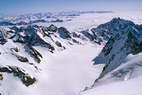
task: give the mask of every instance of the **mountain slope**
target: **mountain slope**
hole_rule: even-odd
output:
[[[107,30],[110,31],[114,31],[111,37],[109,40],[106,44],[99,56],[94,60],[95,62],[95,64],[106,64],[105,68],[103,72],[100,77],[102,77],[107,73],[113,70],[119,66],[124,62],[126,57],[130,54],[135,54],[133,55],[140,53],[142,49],[141,45],[142,43],[142,35],[141,30],[142,32],[141,28],[142,30],[141,26],[133,24],[132,22],[124,20],[119,19],[115,19],[119,21],[117,23],[115,22],[117,26],[111,26],[114,28],[108,28],[113,30]],[[115,27],[119,29],[116,32],[115,30],[114,32]],[[113,19],[110,23],[112,23],[114,25]],[[107,22],[106,27],[108,24]],[[100,28],[99,26],[98,28]],[[105,29],[104,27],[103,29]]]
[[[141,71],[142,63],[141,65],[142,40],[142,26],[134,24],[133,22],[118,18],[116,18],[111,21],[102,25],[101,25],[95,29],[94,30],[95,33],[98,34],[101,39],[105,41],[109,40],[108,41],[104,47],[101,52],[94,60],[94,65],[105,64],[104,68],[103,68],[102,72],[98,78],[90,88],[87,88],[91,90],[87,90],[86,88],[85,92],[81,93],[84,95],[104,95],[104,93],[107,94],[112,95],[116,94],[117,95],[121,95],[142,94],[141,90],[134,87],[130,87],[135,90],[128,91],[130,85],[131,86],[136,85],[141,88],[141,86],[137,83],[141,81],[141,75],[142,69]],[[124,89],[120,89],[117,87],[116,86],[122,87]],[[126,83],[128,85],[123,85]],[[103,34],[103,35],[100,34],[104,33]],[[124,93],[121,92],[123,91]],[[102,90],[103,88],[103,92]]]
[[[83,95],[105,95],[103,94],[112,95],[133,95],[131,94],[137,95],[141,95],[142,93],[141,89],[142,87],[141,80],[142,82],[142,75],[141,77],[142,69],[142,59],[141,61],[142,54],[140,53],[136,55],[131,55],[130,53],[126,59],[128,60],[120,66],[118,68],[107,74],[102,78],[99,80],[98,81],[93,88],[82,93],[80,94]]]
[[[94,47],[88,39],[87,37],[82,34],[78,32],[74,32],[70,33],[65,27],[57,27],[52,24],[48,27],[34,25],[14,26],[0,27],[0,61],[1,59],[0,66],[0,86],[1,84],[0,91],[1,89],[0,94],[4,95],[8,95],[8,93],[12,94],[13,95],[17,95],[18,92],[20,95],[22,90],[23,94],[30,95],[35,93],[35,91],[39,91],[36,94],[39,93],[45,95],[50,92],[52,95],[56,95],[56,92],[52,91],[49,91],[43,92],[43,90],[38,90],[45,87],[47,88],[45,89],[54,89],[50,86],[52,86],[61,90],[55,90],[60,93],[62,94],[60,95],[64,95],[67,93],[69,94],[79,92],[82,88],[82,86],[86,85],[91,84],[90,82],[94,80],[94,77],[91,77],[93,73],[92,72],[94,71],[91,65],[85,65],[85,62],[90,63],[93,56],[94,55],[95,57],[102,48],[102,46],[98,46],[97,44],[93,44],[97,46]],[[69,73],[74,79],[75,77],[74,84],[72,81],[72,84],[68,83],[73,78],[71,78],[65,77],[68,84],[66,90],[65,87],[66,86],[61,86],[63,82],[61,76],[68,76]],[[93,48],[97,49],[96,54],[92,53],[93,54],[89,56],[91,57],[87,57],[88,54],[85,56],[79,54],[83,51],[88,51],[88,49],[93,50],[95,49]],[[89,76],[83,80],[77,84],[76,84],[80,79],[81,76],[82,77],[84,78],[83,74],[81,73],[86,72],[85,77]],[[70,68],[76,68],[76,71],[76,72],[80,72],[77,74],[73,72],[72,74]],[[48,81],[48,76],[50,76],[51,74],[51,78],[54,78],[58,80],[53,81],[54,79]],[[80,47],[75,51],[68,50],[76,47]],[[68,51],[64,53],[70,55],[61,55],[61,52]],[[54,62],[55,59],[57,55],[60,59]],[[72,61],[70,61],[74,59],[72,56],[75,56],[77,60]],[[15,88],[18,90],[10,89],[10,88],[14,84],[13,88]],[[90,73],[86,73],[87,72],[88,72],[87,68],[91,69]],[[60,75],[54,76],[54,72],[55,72]],[[60,84],[60,82],[62,83],[60,87],[55,84]],[[60,72],[58,73],[58,68],[62,69]],[[66,56],[70,57],[67,61],[64,58],[68,58]],[[65,90],[64,93],[61,89],[65,89]],[[95,73],[96,77],[100,70],[99,69],[97,74],[96,75]],[[54,65],[50,67],[51,63],[52,64]],[[87,47],[82,50],[83,47]],[[83,63],[82,59],[83,57],[84,61]],[[80,69],[77,68],[76,67],[77,65]],[[87,81],[88,78],[91,81]],[[88,43],[89,46],[85,45]],[[83,65],[84,63],[84,67],[80,66]],[[57,69],[53,70],[51,70],[55,68]],[[64,68],[68,68],[67,70]],[[76,77],[79,75],[80,77]],[[63,59],[62,56],[64,56],[64,57]],[[25,89],[26,92],[24,92]],[[69,53],[72,52],[74,53]],[[48,67],[49,64],[49,69]],[[48,73],[51,72],[53,73]],[[66,72],[68,73],[63,73]],[[71,88],[73,89],[68,89]]]

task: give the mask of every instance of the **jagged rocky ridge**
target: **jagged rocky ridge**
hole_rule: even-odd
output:
[[[70,33],[67,29],[63,27],[59,27],[59,28],[53,25],[51,25],[48,27],[33,25],[26,25],[24,26],[14,26],[4,27],[0,27],[0,59],[3,65],[0,66],[1,81],[2,81],[6,78],[2,75],[6,73],[11,75],[11,73],[14,77],[18,77],[25,86],[29,86],[35,83],[35,82],[39,80],[36,78],[36,73],[39,72],[40,72],[40,68],[38,66],[39,63],[42,63],[42,58],[44,58],[44,55],[36,48],[38,47],[45,48],[47,53],[52,53],[64,50],[64,49],[68,48],[68,46],[76,44],[83,44],[84,41],[81,40],[88,40],[83,35],[75,33]],[[31,74],[31,71],[35,73],[35,74]],[[9,61],[7,63],[7,59],[8,57]],[[14,59],[14,60],[12,59],[13,57]]]
[[[97,36],[99,35],[99,36],[98,40],[100,37],[103,42],[103,40],[108,41],[101,52],[94,60],[94,65],[101,64],[105,64],[105,66],[100,76],[95,82],[93,85],[93,88],[95,84],[102,84],[105,82],[103,81],[120,80],[125,80],[133,77],[137,72],[141,72],[141,61],[142,60],[138,59],[140,61],[135,61],[129,62],[128,59],[129,55],[131,55],[138,56],[142,51],[142,25],[137,25],[130,21],[118,18],[114,18],[113,20],[107,23],[103,24],[99,26],[95,29],[93,29]],[[139,76],[138,73],[137,76]],[[139,57],[141,57],[140,55]],[[125,64],[127,65],[124,65]]]
[[[3,67],[4,66],[0,67],[0,71],[1,73],[5,73],[12,74],[14,76],[19,78],[25,86],[29,86],[33,84],[34,82],[35,84],[36,78],[32,77],[27,73],[25,73],[25,70],[21,69],[20,68],[15,66],[16,67],[12,66],[9,66]],[[3,80],[3,74],[1,74],[1,76],[0,80]]]
[[[127,27],[135,25],[133,22],[126,20],[118,18],[115,18],[111,20],[111,21],[104,24],[99,25],[97,28],[93,28],[82,31],[82,33],[92,41],[93,41],[99,44],[106,44],[110,38],[115,36],[118,35],[119,35],[119,33],[123,32],[124,29],[124,32]]]

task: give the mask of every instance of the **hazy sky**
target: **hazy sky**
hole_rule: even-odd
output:
[[[0,13],[3,14],[17,14],[30,13],[41,12],[62,11],[68,11],[85,10],[100,10],[117,11],[127,10],[131,11],[135,10],[142,11],[142,0],[0,0]]]

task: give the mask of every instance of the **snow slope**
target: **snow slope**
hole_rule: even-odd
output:
[[[141,32],[141,25],[134,24],[133,22],[118,18],[116,19],[114,19],[107,23],[101,25],[96,29],[98,33],[104,32],[104,34],[99,36],[104,37],[105,37],[107,33],[107,36],[110,36],[109,40],[104,47],[100,54],[95,58],[94,63],[95,61],[95,66],[98,64],[106,64],[102,72],[97,80],[95,80],[94,84],[86,91],[82,92],[81,95],[105,95],[103,94],[110,95],[141,95],[142,93],[141,88],[142,88],[141,84],[142,78],[141,74],[142,72],[142,59],[141,61],[142,56],[141,49],[142,51],[141,40],[142,39]]]
[[[63,95],[78,95],[78,92],[82,91],[85,87],[91,85],[94,81],[99,75],[100,74],[103,67],[103,65],[97,66],[92,66],[92,59],[93,59],[95,55],[96,57],[102,48],[102,46],[95,45],[89,44],[91,45],[86,45],[82,46],[78,45],[74,46],[59,53],[53,53],[55,54],[47,53],[48,52],[43,53],[46,57],[42,62],[44,63],[37,66],[40,68],[42,68],[42,70],[38,75],[39,78],[37,83],[34,84],[29,87],[28,88],[22,85],[21,84],[20,82],[15,79],[14,81],[12,78],[13,82],[11,84],[10,77],[6,78],[8,79],[3,81],[6,82],[8,82],[10,84],[2,86],[3,90],[4,90],[6,95],[9,93],[12,95],[46,95],[50,93],[50,95],[58,95],[56,94]],[[37,49],[43,52],[45,51],[43,48],[42,51],[40,47],[37,47]],[[95,53],[91,51],[96,51]],[[16,84],[19,83],[20,83],[20,85]]]
[[[105,95],[103,94],[110,95],[141,95],[142,93],[142,89],[141,91],[142,85],[142,75],[141,77],[142,69],[142,63],[141,56],[142,58],[142,53],[135,55],[131,55],[131,54],[125,59],[127,59],[126,63],[120,66],[119,67],[108,74],[102,79],[101,79],[99,84],[90,90],[89,90],[85,92],[81,93],[81,95]],[[125,81],[122,81],[123,80]]]
[[[142,77],[141,77],[127,81],[121,82],[117,82],[110,84],[104,85],[93,89],[85,92],[80,94],[83,95],[142,95],[142,89],[141,91],[142,86],[142,82],[140,81],[142,81]]]

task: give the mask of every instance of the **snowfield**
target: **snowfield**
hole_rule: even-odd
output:
[[[99,75],[100,74],[103,67],[103,65],[95,66],[91,65],[93,64],[92,61],[94,57],[98,55],[102,48],[102,46],[95,45],[89,44],[91,45],[85,45],[83,46],[79,45],[73,46],[68,49],[64,50],[64,51],[53,54],[47,52],[46,53],[44,49],[41,50],[41,49],[37,47],[37,48],[42,51],[39,52],[43,52],[46,57],[39,66],[39,68],[42,68],[42,70],[38,75],[39,78],[37,82],[29,87],[25,87],[21,82],[14,79],[13,83],[12,81],[9,80],[13,77],[7,77],[7,80],[4,80],[4,82],[11,82],[7,85],[4,85],[3,88],[6,92],[5,94],[11,93],[9,94],[14,95],[46,95],[50,93],[52,95],[58,95],[56,94],[63,95],[78,95],[80,91],[82,91],[86,86],[90,86]]]
[[[142,82],[142,77],[138,77],[138,78],[126,81],[111,83],[113,84],[109,84],[97,87],[91,90],[81,93],[81,95],[142,95],[142,89],[141,91],[142,87],[142,83],[141,80]]]
[[[142,75],[141,77],[142,69],[142,63],[141,59],[142,55],[140,52],[140,54],[134,55],[129,55],[127,58],[127,59],[126,63],[120,66],[115,70],[105,76],[100,82],[100,84],[90,90],[86,91],[80,94],[83,95],[105,95],[103,94],[108,95],[142,95],[142,81],[141,83],[142,79]],[[124,81],[118,81],[113,77],[111,77],[111,74],[118,71],[119,70],[127,71],[130,70],[124,78]]]
[[[96,57],[102,48],[101,46],[87,45],[83,46],[75,46],[71,48],[60,53],[51,55],[52,56],[47,57],[47,66],[44,72],[45,76],[47,75],[48,76],[47,79],[41,80],[41,85],[39,81],[39,87],[36,88],[45,89],[46,92],[41,93],[43,94],[41,95],[46,95],[49,93],[52,95],[58,95],[56,94],[63,95],[78,95],[78,91],[79,92],[85,88],[85,86],[87,86],[91,85],[101,72],[103,65],[97,66],[92,66],[92,60],[94,57],[95,55]],[[36,91],[38,92],[42,92],[43,91]],[[97,52],[92,52],[92,51],[96,51]]]

